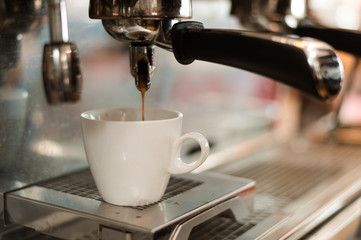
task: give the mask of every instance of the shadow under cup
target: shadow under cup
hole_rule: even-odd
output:
[[[178,112],[156,109],[149,109],[145,111],[145,121],[142,121],[142,109],[127,109],[102,109],[85,112],[81,114],[84,145],[87,159],[98,190],[105,201],[116,205],[131,206],[147,205],[159,201],[164,193],[169,180],[170,174],[181,174],[189,172],[201,165],[207,157],[209,152],[208,143],[204,136],[199,133],[188,133],[181,136],[183,114]],[[180,151],[183,143],[190,139],[197,141],[201,148],[201,156],[195,161],[191,163],[184,162],[180,157]]]

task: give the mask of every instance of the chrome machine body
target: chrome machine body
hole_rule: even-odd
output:
[[[258,138],[254,141],[229,137],[237,133],[230,126],[237,125],[238,118],[226,126],[232,134],[225,138],[223,128],[211,124],[203,129],[206,136],[214,140],[221,134],[223,139],[215,143],[207,171],[172,178],[163,199],[155,204],[138,208],[117,207],[103,202],[95,186],[86,161],[81,138],[80,113],[91,108],[127,106],[139,108],[140,98],[137,88],[153,89],[148,94],[148,101],[154,106],[173,106],[167,102],[170,98],[159,99],[164,93],[171,60],[187,65],[197,60],[221,64],[253,72],[287,84],[323,101],[333,100],[341,89],[343,74],[342,62],[329,42],[322,38],[303,38],[287,34],[297,32],[277,18],[277,27],[263,28],[269,33],[205,28],[201,22],[192,22],[192,2],[188,0],[174,1],[155,1],[141,0],[131,1],[87,0],[68,1],[66,8],[64,0],[0,0],[0,239],[210,239],[210,235],[216,239],[324,239],[325,233],[329,239],[354,234],[360,224],[361,164],[360,160],[361,152],[358,147],[341,145],[334,142],[314,144],[303,135],[280,146],[274,137],[272,128],[244,134],[243,138]],[[270,13],[263,11],[256,11],[277,1],[234,1],[232,5],[234,15],[241,17],[245,27],[271,26]],[[191,123],[201,122],[202,127],[218,113],[211,110],[211,114],[201,111],[202,118],[189,116]],[[168,58],[156,66],[156,48],[166,49]],[[289,1],[278,1],[283,3],[282,13],[290,13]],[[215,121],[236,115],[219,113]],[[156,79],[150,87],[151,76]],[[306,14],[293,19],[306,18]],[[332,231],[335,225],[342,226]],[[259,14],[250,16],[250,12]]]

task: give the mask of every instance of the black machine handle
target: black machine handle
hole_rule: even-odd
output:
[[[339,93],[341,87],[343,76],[343,67],[339,58],[332,47],[318,40],[287,37],[272,34],[253,32],[226,30],[204,29],[202,24],[197,22],[181,22],[174,25],[172,31],[172,42],[173,52],[178,62],[185,64],[189,64],[196,60],[200,60],[222,64],[242,69],[266,76],[291,86],[317,98],[323,100],[331,99]]]
[[[328,28],[320,26],[313,24],[312,25],[308,24],[300,24],[294,31],[294,33],[300,36],[306,36],[318,39],[328,43],[336,49],[342,51],[360,56],[361,56],[361,46],[360,48],[361,40],[361,33],[357,31],[351,30],[342,29],[334,28]]]

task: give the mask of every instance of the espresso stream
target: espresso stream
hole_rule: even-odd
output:
[[[142,97],[142,121],[146,120],[145,119],[145,113],[144,115],[145,110],[144,112],[145,106],[145,94],[147,90],[146,91],[146,87],[145,89],[144,87],[140,89]]]
[[[142,98],[142,121],[146,120],[145,119],[145,96],[146,92],[149,88],[150,83],[149,82],[149,64],[147,60],[145,59],[139,59],[138,64],[138,82],[139,80],[137,87],[140,92],[141,92]]]

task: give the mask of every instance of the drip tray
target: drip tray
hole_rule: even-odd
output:
[[[103,200],[96,186],[92,176],[89,171],[83,171],[78,173],[48,181],[38,184],[39,186],[49,189],[58,191],[69,194],[96,200],[103,201]],[[148,205],[129,207],[127,208],[132,208],[140,210],[143,210],[162,202],[172,197],[187,191],[202,184],[203,182],[179,177],[174,177],[172,176],[169,181],[166,191],[161,200],[155,203]]]
[[[177,239],[183,239],[191,234],[191,230],[202,222],[209,221],[212,217],[229,212],[227,217],[236,221],[247,215],[251,209],[253,204],[254,182],[250,180],[216,173],[189,174],[172,176],[169,183],[165,194],[159,202],[149,205],[137,207],[125,207],[112,205],[103,201],[95,185],[90,170],[81,171],[47,181],[16,191],[6,194],[6,221],[19,224],[53,236],[65,239],[111,239],[116,238],[123,239],[162,239],[162,237]]]

